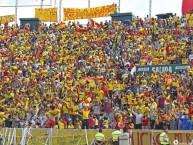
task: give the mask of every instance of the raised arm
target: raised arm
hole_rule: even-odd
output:
[[[132,107],[132,112],[136,117],[137,114],[133,109]]]

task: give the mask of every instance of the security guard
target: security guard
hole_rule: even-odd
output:
[[[119,139],[119,134],[123,133],[121,132],[119,126],[116,126],[116,130],[113,132],[112,133],[111,144],[114,145],[119,145],[119,140],[118,137]]]
[[[105,137],[103,133],[102,132],[102,128],[99,128],[99,132],[95,135],[95,145],[104,145],[105,143]]]
[[[169,139],[168,136],[168,127],[166,126],[163,127],[164,131],[160,134],[159,138],[160,142],[161,145],[170,145]]]
[[[128,128],[126,125],[123,129],[123,133],[119,134],[119,144],[122,145],[130,145],[131,144],[130,141],[130,134],[128,132]]]

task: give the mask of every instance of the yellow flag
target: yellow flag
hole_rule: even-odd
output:
[[[40,9],[42,8],[36,8],[35,11],[35,17],[38,18],[43,22],[58,22],[57,15],[57,8],[46,8]]]
[[[0,21],[2,24],[12,22],[15,20],[15,15],[7,15],[5,16],[0,16]]]

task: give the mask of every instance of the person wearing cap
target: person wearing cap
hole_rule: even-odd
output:
[[[102,128],[99,128],[99,132],[95,135],[95,144],[98,145],[104,145],[105,143],[105,137],[103,133],[102,132]]]
[[[130,141],[130,134],[128,132],[128,128],[126,125],[123,129],[123,133],[119,134],[119,139],[118,137],[119,143],[121,145],[130,145],[131,144]]]
[[[111,144],[112,145],[119,145],[119,139],[118,141],[119,135],[123,132],[121,132],[119,127],[117,124],[116,129],[113,133],[112,131]]]
[[[160,134],[159,139],[161,145],[170,145],[168,134],[168,128],[169,127],[165,126],[163,128],[164,131]]]

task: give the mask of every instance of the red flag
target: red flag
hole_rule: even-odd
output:
[[[99,27],[100,24],[95,21],[92,19],[91,20],[91,26],[97,28],[95,27]]]
[[[79,26],[75,25],[75,31],[78,32],[82,33],[87,32],[90,30],[90,27],[86,27],[80,28]]]
[[[185,14],[183,15],[190,13],[193,9],[193,1],[191,0],[183,0],[182,5],[182,14]]]

